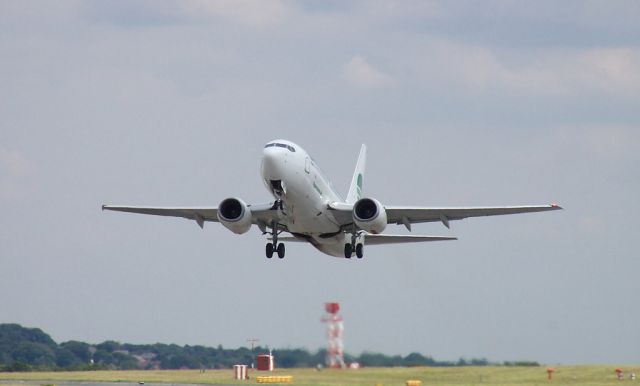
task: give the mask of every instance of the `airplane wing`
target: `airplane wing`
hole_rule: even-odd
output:
[[[552,204],[550,205],[522,206],[490,207],[474,207],[440,208],[408,207],[391,206],[385,207],[386,210],[388,223],[403,224],[410,230],[410,224],[426,222],[442,222],[448,229],[450,220],[459,220],[471,217],[493,216],[548,211],[562,209],[559,205]]]
[[[449,229],[449,222],[453,220],[459,220],[470,217],[490,216],[549,211],[563,209],[554,203],[550,205],[520,206],[490,207],[420,207],[398,206],[384,206],[387,217],[387,223],[404,225],[411,231],[411,224],[427,222],[441,222]],[[353,205],[342,203],[332,203],[329,207],[333,212],[335,219],[343,225],[348,225],[353,223],[352,215]]]
[[[380,234],[366,234],[364,238],[365,238],[365,245],[376,245],[389,244],[408,243],[417,242],[438,241],[457,240],[457,237],[434,236],[420,235],[402,235]]]
[[[202,229],[205,221],[215,222],[219,222],[217,215],[218,210],[217,207],[157,207],[133,206],[103,205],[101,210],[108,210],[125,212],[152,215],[176,217],[180,217],[196,221],[196,222]],[[257,205],[247,205],[251,209],[252,219],[252,223],[260,225],[269,223],[273,220],[278,220],[277,211],[273,209],[273,204],[261,204]]]

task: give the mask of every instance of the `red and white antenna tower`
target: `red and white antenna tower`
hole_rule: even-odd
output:
[[[328,341],[326,363],[328,367],[335,368],[344,368],[345,364],[343,356],[343,340],[342,338],[344,329],[342,316],[338,314],[340,308],[339,303],[325,303],[325,310],[327,314],[321,319],[327,326],[327,335]]]

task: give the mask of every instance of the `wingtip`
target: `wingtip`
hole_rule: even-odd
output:
[[[552,203],[551,205],[550,203],[550,207],[557,210],[561,210],[565,209],[556,203]]]

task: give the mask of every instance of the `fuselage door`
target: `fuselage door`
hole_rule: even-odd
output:
[[[305,162],[305,171],[307,174],[310,173],[310,158],[308,157],[306,157]]]

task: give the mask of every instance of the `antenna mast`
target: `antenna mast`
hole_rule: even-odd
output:
[[[339,312],[340,308],[339,303],[335,302],[330,303],[325,303],[325,309],[326,313],[322,320],[327,326],[327,350],[326,363],[328,367],[335,368],[345,368],[345,364],[343,354],[343,329],[344,331],[343,319]]]

